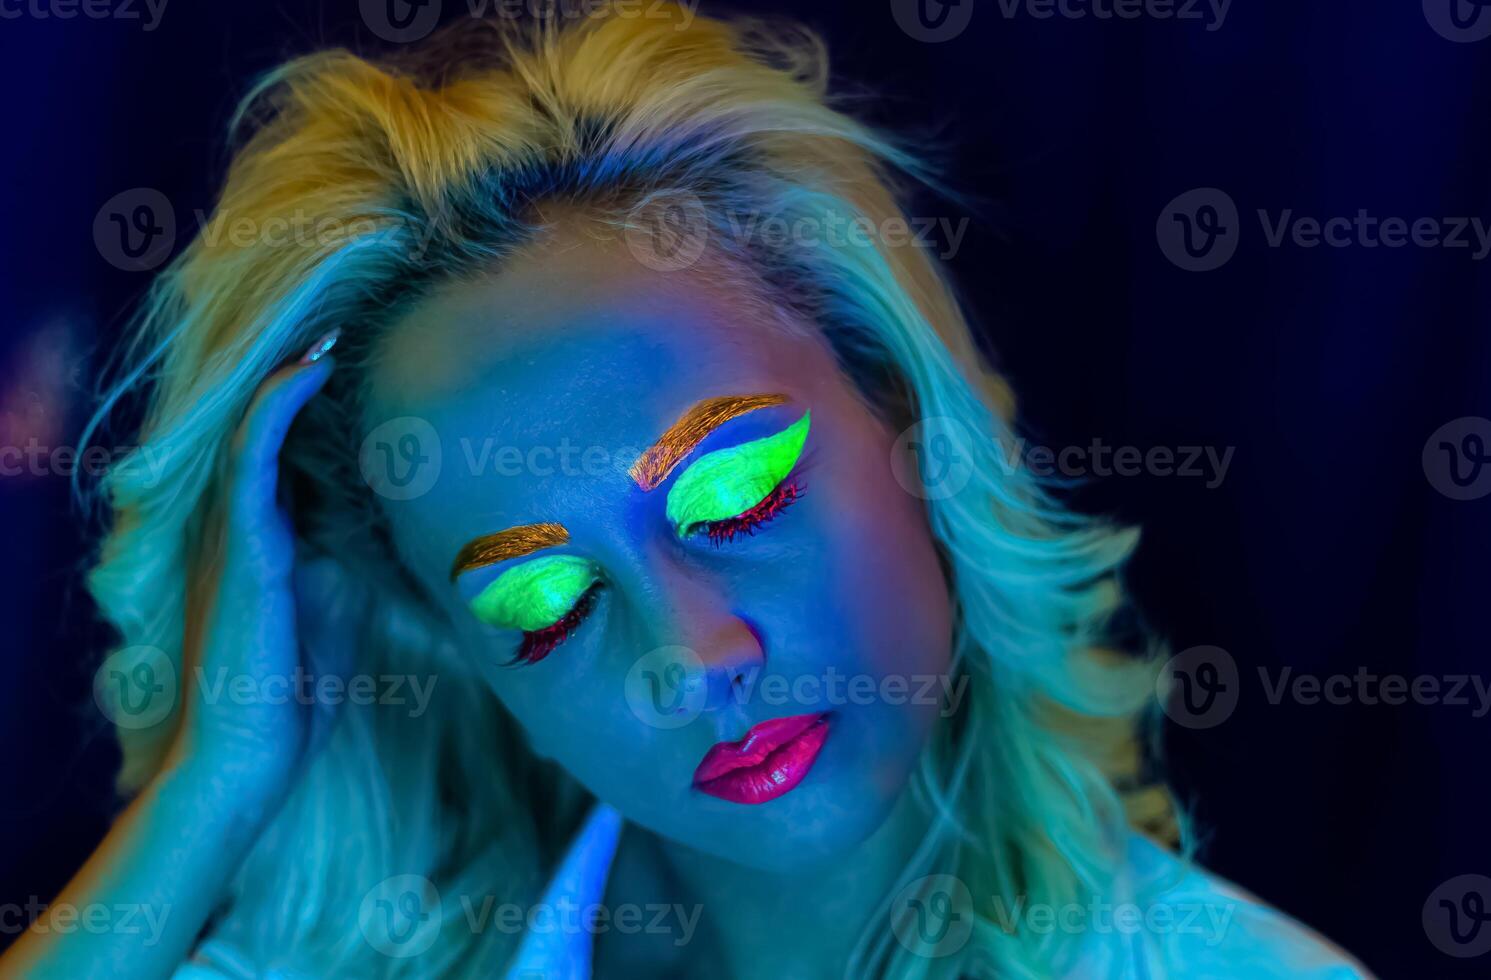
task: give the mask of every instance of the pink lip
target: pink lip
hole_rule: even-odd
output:
[[[782,796],[796,787],[805,777],[815,761],[828,735],[828,712],[767,720],[752,727],[740,741],[717,743],[708,751],[695,771],[693,785],[702,792],[735,803],[760,804]]]

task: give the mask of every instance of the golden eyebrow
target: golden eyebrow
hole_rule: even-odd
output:
[[[565,526],[555,523],[538,523],[510,528],[506,530],[474,539],[461,548],[452,565],[450,576],[452,582],[463,572],[529,554],[542,549],[563,544],[570,539]]]
[[[782,394],[759,394],[710,398],[697,403],[680,417],[630,468],[630,476],[643,491],[651,491],[663,482],[671,471],[710,433],[725,422],[758,409],[784,404],[788,399]]]

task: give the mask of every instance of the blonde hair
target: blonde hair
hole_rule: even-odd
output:
[[[123,467],[106,482],[114,520],[89,586],[127,647],[159,647],[180,667],[183,640],[203,600],[200,570],[221,544],[214,522],[231,434],[261,379],[334,325],[342,329],[337,378],[292,432],[283,459],[304,550],[367,548],[365,592],[347,599],[360,611],[362,671],[408,673],[415,664],[462,672],[416,615],[419,592],[400,572],[355,458],[359,365],[374,354],[378,331],[430,284],[487,270],[536,234],[534,204],[562,200],[624,224],[640,204],[682,191],[701,204],[713,240],[780,305],[818,327],[871,404],[897,422],[952,427],[974,463],[968,487],[926,503],[958,611],[955,659],[971,683],[962,711],[942,724],[915,779],[917,790],[939,819],[902,883],[939,871],[955,873],[976,896],[1019,896],[1056,905],[1106,890],[1118,871],[1127,821],[1166,829],[1171,809],[1161,786],[1138,794],[1145,763],[1136,731],[1155,696],[1152,659],[1101,652],[1110,617],[1121,603],[1114,577],[1136,535],[1082,520],[1053,503],[1024,471],[1010,467],[1012,397],[984,361],[945,278],[923,249],[885,244],[805,250],[736,238],[723,216],[742,213],[882,222],[901,216],[891,175],[929,179],[911,153],[830,105],[823,46],[811,34],[787,26],[694,17],[669,4],[653,17],[600,14],[565,24],[471,20],[382,62],[335,50],[298,58],[267,76],[243,102],[234,130],[246,132],[211,220],[150,293],[117,397],[140,384],[152,385],[140,448],[165,462],[158,481],[143,467]],[[445,684],[422,719],[350,707],[232,883],[210,933],[259,969],[288,966],[327,976],[480,975],[509,957],[515,936],[471,929],[451,914],[432,949],[408,960],[387,956],[361,937],[357,910],[367,894],[390,875],[417,874],[447,892],[532,900],[578,819],[586,798],[567,778],[529,758],[496,699],[478,684]],[[848,975],[1045,975],[1065,952],[1043,937],[1001,927],[981,912],[970,944],[954,958],[926,959],[893,940],[889,910],[866,931]],[[123,789],[137,788],[156,771],[173,733],[170,721],[146,730],[121,728]],[[231,233],[240,221],[316,227],[316,235],[292,246]]]

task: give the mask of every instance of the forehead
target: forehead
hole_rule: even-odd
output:
[[[389,331],[371,370],[365,427],[372,429],[389,419],[413,417],[429,424],[439,440],[442,463],[438,482],[419,498],[389,505],[418,527],[416,547],[439,549],[430,561],[446,560],[466,539],[515,525],[553,519],[571,526],[580,516],[609,514],[617,501],[635,494],[625,468],[698,401],[726,395],[783,394],[801,408],[825,409],[846,390],[832,355],[810,327],[787,323],[734,277],[701,266],[684,272],[652,270],[632,257],[624,242],[587,234],[561,233],[512,257],[490,276],[446,285],[408,311]]]
[[[710,396],[759,392],[761,385],[813,384],[833,359],[806,327],[793,325],[735,277],[722,273],[718,265],[668,272],[649,268],[634,258],[623,241],[600,232],[564,226],[510,258],[493,275],[443,286],[403,316],[389,332],[370,377],[371,403],[380,414],[465,415],[491,436],[514,443],[581,431],[591,438],[621,444],[654,438],[693,402]]]

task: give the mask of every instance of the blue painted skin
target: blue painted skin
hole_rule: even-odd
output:
[[[800,457],[811,419],[808,413],[780,433],[700,455],[673,478],[667,493],[667,517],[679,537],[708,533],[711,527],[752,514],[752,520],[736,527],[753,531],[772,515],[753,514],[777,489],[787,484]],[[492,626],[538,631],[554,628],[568,614],[576,610],[583,596],[599,581],[600,570],[588,559],[574,555],[550,554],[506,561],[502,572],[470,602],[478,618]]]
[[[329,734],[333,709],[286,698],[283,703],[211,695],[213,678],[287,678],[299,667],[347,674],[352,654],[346,633],[335,628],[343,578],[329,559],[297,565],[290,522],[276,502],[279,450],[295,416],[335,369],[331,356],[312,363],[291,365],[275,373],[257,393],[233,439],[223,560],[204,598],[208,610],[201,635],[188,638],[182,665],[183,719],[161,771],[115,821],[106,838],[54,903],[54,907],[135,907],[157,912],[144,930],[73,931],[63,935],[28,932],[6,953],[0,972],[8,976],[165,976],[186,960],[222,890],[305,764]],[[317,645],[319,661],[302,666],[300,639]],[[194,683],[199,671],[207,684]]]
[[[406,501],[382,500],[404,563],[441,602],[445,628],[471,672],[440,683],[488,683],[538,751],[627,818],[605,901],[701,908],[700,940],[681,950],[667,934],[604,932],[596,940],[597,972],[668,962],[694,970],[730,961],[732,975],[825,974],[840,966],[926,831],[926,817],[908,803],[907,781],[939,711],[937,703],[848,696],[847,679],[945,675],[950,664],[951,604],[920,501],[901,490],[890,468],[895,435],[869,411],[821,341],[767,324],[751,300],[705,278],[644,270],[618,244],[564,235],[516,256],[493,279],[440,289],[390,329],[368,404],[367,427],[408,414],[428,420],[441,439],[443,467],[429,492]],[[29,932],[5,955],[4,970],[21,975],[165,976],[186,959],[217,897],[329,728],[326,707],[213,699],[191,683],[183,722],[162,772],[134,800],[57,902],[168,906],[173,913],[144,948],[136,934],[76,932],[63,941]],[[201,636],[187,645],[183,676],[245,675],[256,683],[296,672],[303,637],[319,651],[313,669],[349,673],[354,651],[337,598],[346,583],[333,558],[297,566],[290,522],[275,502],[278,453],[291,422],[335,367],[331,357],[278,371],[257,394],[235,439],[226,549]],[[795,474],[807,492],[757,533],[717,547],[701,534],[680,540],[666,517],[667,483],[643,493],[625,472],[632,459],[698,400],[722,395],[782,393],[787,403],[738,417],[713,432],[690,457],[779,433],[811,410],[812,430]],[[523,635],[480,622],[468,604],[503,568],[478,569],[449,582],[452,558],[472,538],[539,520],[564,523],[571,540],[550,552],[583,556],[599,568],[605,585],[592,612],[569,639],[538,664],[506,668]],[[771,717],[835,711],[828,745],[806,780],[789,794],[761,806],[736,805],[694,791],[692,773],[708,749]],[[667,645],[693,649],[705,674],[699,716],[677,728],[656,727],[628,706],[626,677],[638,658]],[[487,448],[515,447],[538,465],[518,466]],[[777,680],[790,696],[767,703],[760,695]],[[838,701],[828,700],[829,677],[838,676]]]
[[[786,911],[758,923],[790,933],[829,925],[782,895],[784,879],[803,902],[831,908],[882,899],[923,827],[898,803],[939,709],[935,703],[847,703],[845,678],[945,675],[950,661],[950,603],[921,502],[898,485],[890,465],[895,433],[873,416],[820,340],[765,323],[746,300],[690,275],[652,273],[628,259],[624,250],[579,237],[516,257],[492,280],[440,289],[392,329],[372,387],[366,426],[410,414],[428,421],[440,435],[442,468],[429,492],[408,501],[382,501],[404,561],[442,602],[460,653],[521,724],[534,748],[650,834],[624,836],[617,865],[681,869],[705,907],[736,908],[750,889]],[[447,581],[451,559],[469,540],[514,526],[547,521],[564,524],[571,540],[551,552],[584,556],[601,568],[604,585],[593,610],[572,636],[538,664],[506,668],[523,634],[482,624],[467,603],[503,570],[489,566]],[[810,410],[813,427],[795,474],[806,493],[752,536],[715,546],[701,534],[679,541],[665,514],[667,491],[690,462],[709,451],[780,433]],[[762,719],[831,709],[837,712],[826,747],[803,785],[767,805],[743,806],[700,794],[691,787],[693,771],[713,743],[736,740]],[[640,719],[625,698],[628,672],[641,657],[665,645],[695,650],[707,670],[707,702],[694,722],[666,730]],[[632,459],[696,402],[719,395],[785,394],[787,403],[745,414],[714,431],[660,488],[643,493],[624,472]],[[815,698],[762,703],[767,684],[821,680]],[[827,678],[839,676],[839,703],[827,703]],[[837,944],[804,935],[802,949]]]

